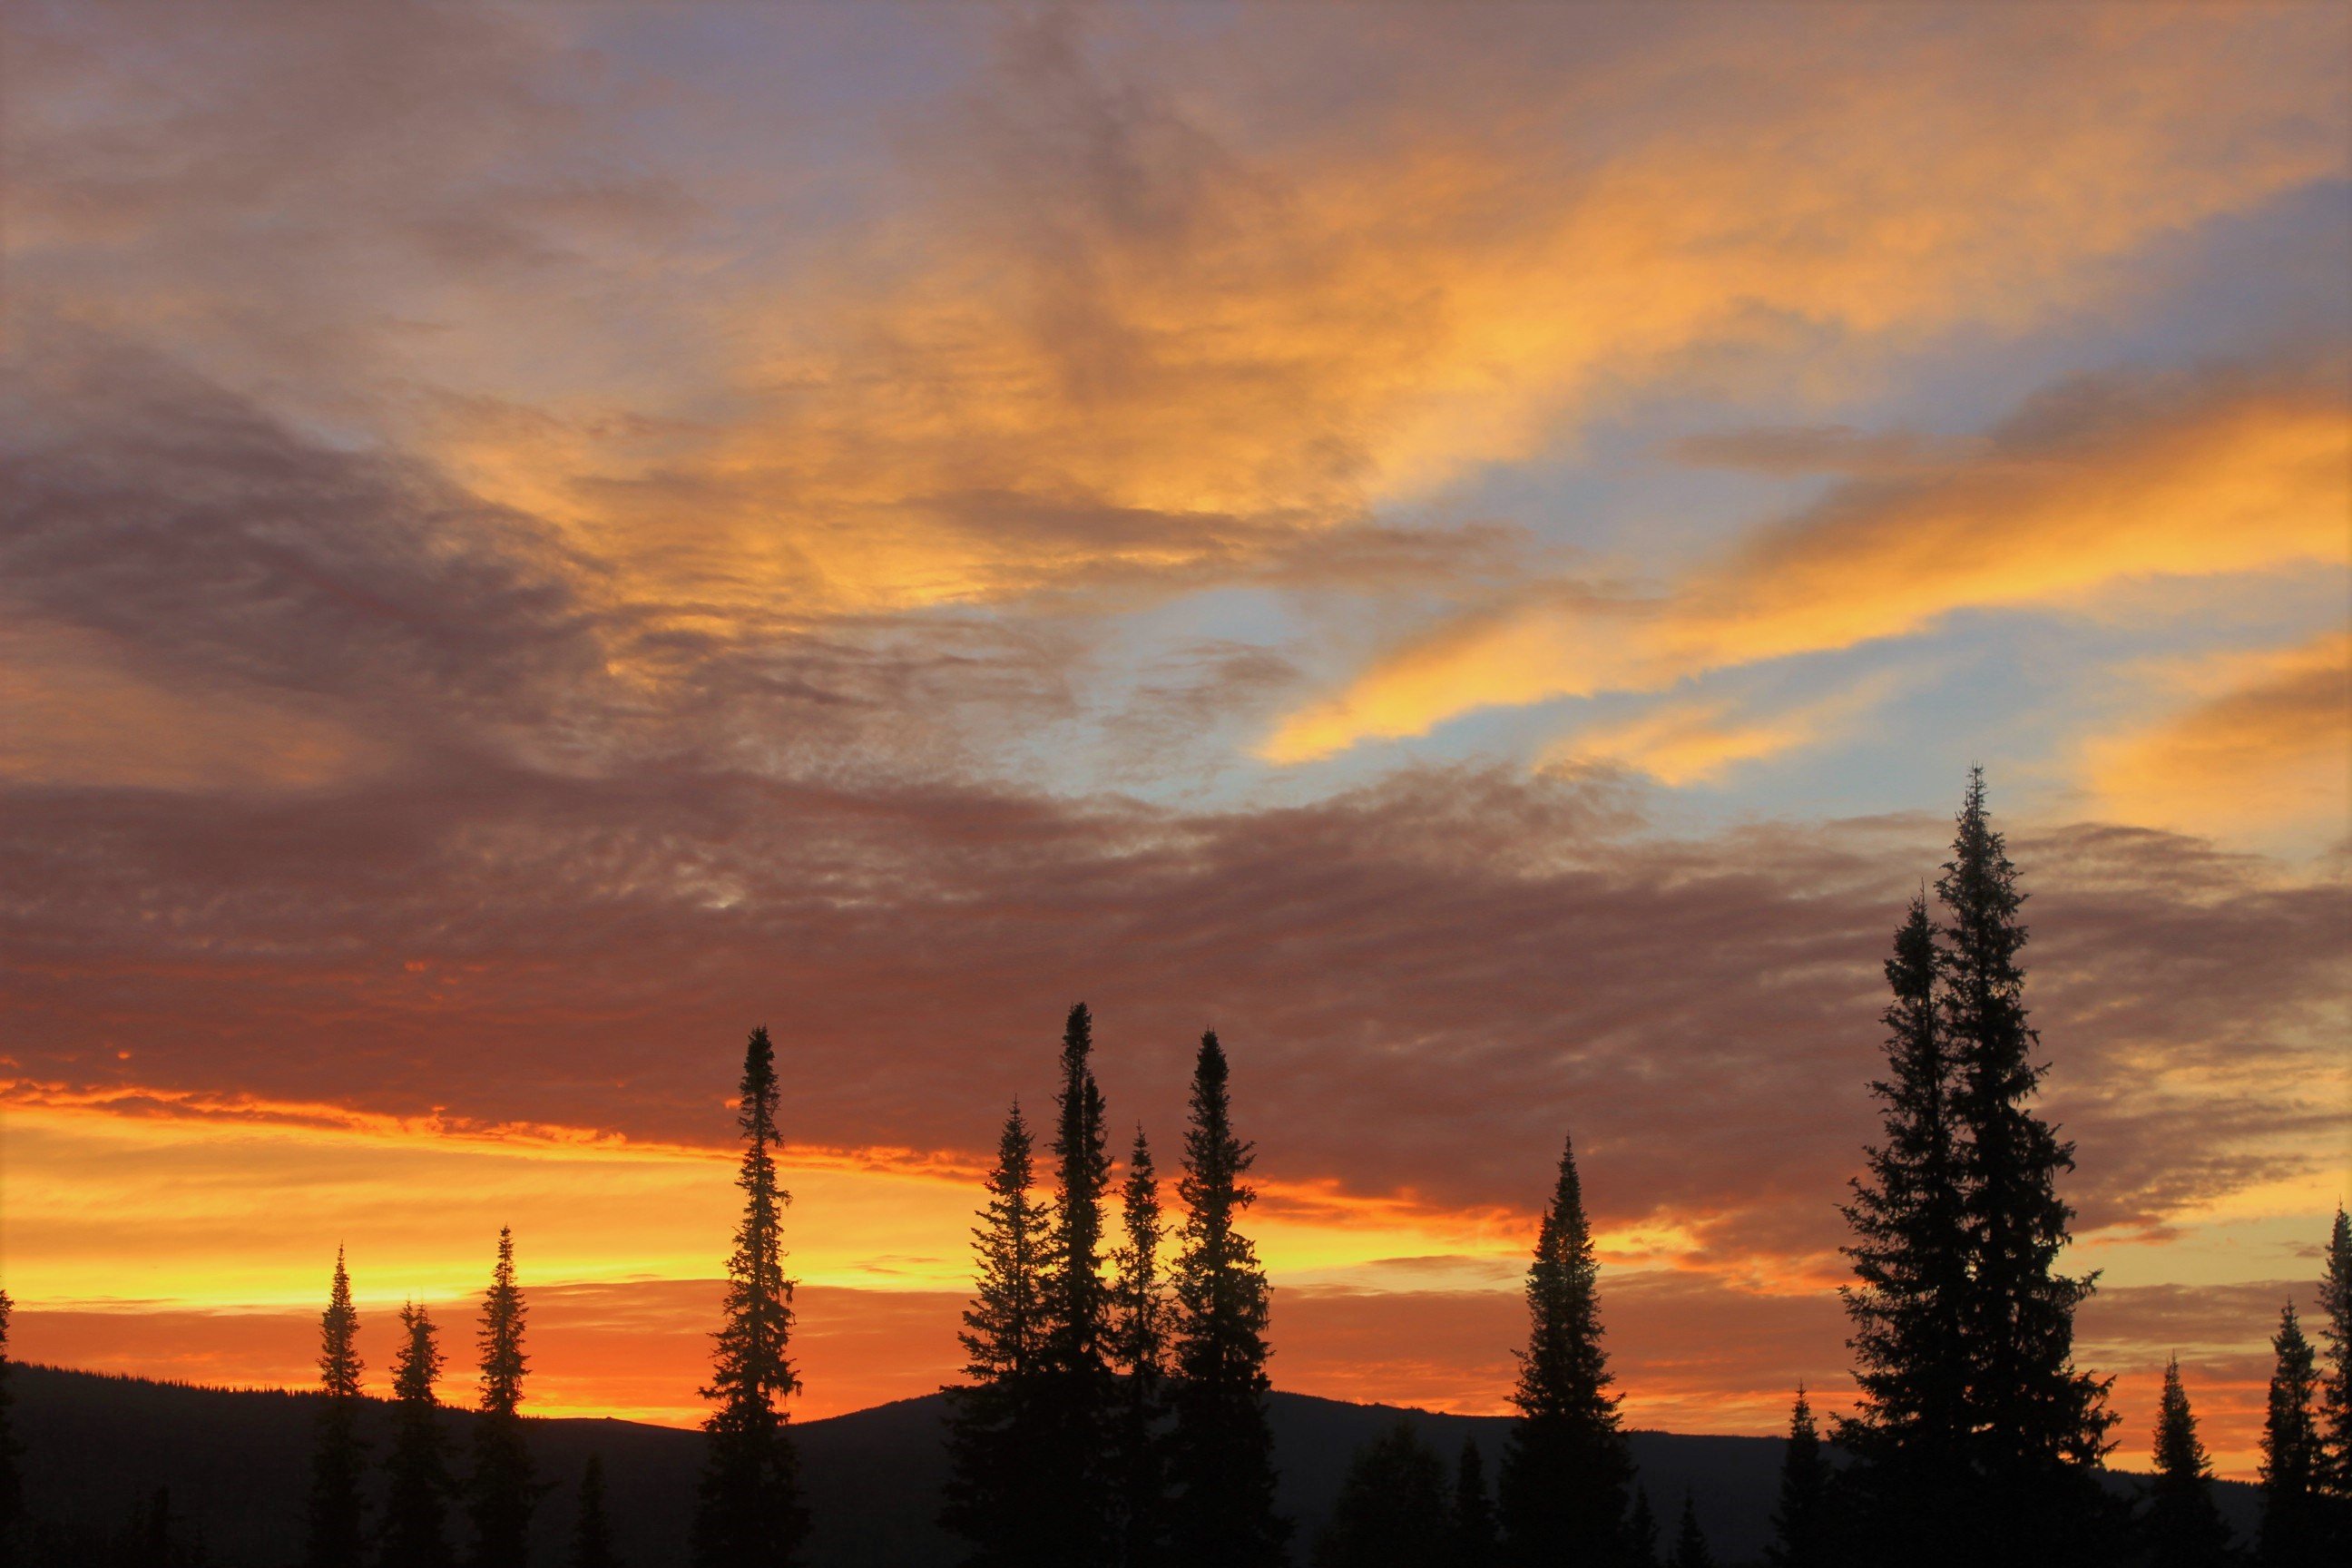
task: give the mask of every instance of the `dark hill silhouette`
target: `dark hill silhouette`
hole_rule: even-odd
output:
[[[315,1394],[212,1389],[18,1363],[11,1369],[28,1502],[84,1543],[110,1539],[164,1486],[184,1539],[201,1538],[215,1568],[282,1568],[299,1557]],[[814,1523],[810,1568],[950,1568],[958,1551],[931,1521],[945,1468],[941,1400],[934,1394],[796,1426]],[[698,1433],[610,1419],[542,1419],[527,1423],[541,1479],[552,1483],[534,1523],[534,1563],[563,1562],[579,1478],[590,1453],[602,1454],[616,1542],[631,1568],[683,1565],[702,1440]],[[1507,1420],[1430,1413],[1276,1393],[1270,1405],[1285,1510],[1298,1521],[1303,1546],[1328,1515],[1352,1452],[1404,1413],[1438,1453],[1450,1456],[1473,1436],[1495,1470]],[[1634,1432],[1631,1443],[1643,1482],[1662,1511],[1689,1489],[1718,1561],[1731,1565],[1758,1559],[1767,1538],[1782,1446],[1780,1439]],[[2252,1487],[2222,1482],[2217,1500],[2241,1539],[2249,1539],[2260,1506]],[[375,1461],[387,1447],[389,1405],[369,1399],[360,1426]],[[447,1412],[453,1453],[463,1462],[469,1413]]]

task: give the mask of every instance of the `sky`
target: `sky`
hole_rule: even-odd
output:
[[[531,1301],[532,1407],[693,1423],[733,1215],[730,1095],[752,1025],[779,1040],[805,1417],[922,1393],[951,1379],[979,1178],[1009,1102],[1047,1103],[1064,1011],[1090,1003],[1111,1117],[1174,1161],[1198,1032],[1220,1030],[1256,1167],[1277,1387],[1469,1412],[1505,1409],[1535,1219],[1570,1134],[1600,1236],[1607,1341],[1632,1426],[1769,1433],[1801,1379],[1832,1410],[1847,1399],[1838,1203],[1873,1131],[1885,958],[1907,899],[1937,873],[1972,763],[2022,872],[2046,1110],[2073,1141],[2080,1361],[2115,1382],[2121,1464],[2144,1465],[2162,1363],[2176,1351],[2222,1472],[2250,1475],[2278,1308],[2308,1301],[2352,1164],[2352,15],[2339,5],[155,5],[15,3],[5,11],[5,402],[0,427],[0,1267],[24,1359],[246,1385],[305,1383],[334,1250],[346,1247],[379,1389],[401,1300],[425,1300],[460,1348],[504,1224]]]

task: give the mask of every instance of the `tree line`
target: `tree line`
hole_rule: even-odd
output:
[[[2100,1481],[2114,1440],[2109,1384],[2074,1365],[2074,1315],[2097,1281],[2059,1268],[2074,1213],[2057,1191],[2074,1150],[2033,1105],[2048,1068],[2024,1001],[2022,889],[1973,772],[1941,875],[1909,903],[1886,960],[1885,1070],[1870,1083],[1882,1125],[1843,1205],[1855,1408],[1822,1429],[1801,1384],[1792,1409],[1768,1560],[1778,1568],[2021,1563],[2293,1568],[2352,1560],[2352,1225],[2338,1206],[2321,1279],[2321,1347],[2305,1338],[2292,1302],[2280,1316],[2262,1447],[2263,1523],[2253,1542],[2231,1541],[2176,1356],[2165,1373],[2149,1479],[2133,1502]],[[1292,1525],[1277,1511],[1267,1368],[1272,1289],[1244,1228],[1255,1147],[1234,1131],[1230,1061],[1213,1030],[1199,1041],[1171,1219],[1143,1128],[1114,1164],[1087,1006],[1067,1014],[1042,1184],[1034,1135],[1017,1099],[1006,1113],[973,1235],[975,1285],[961,1329],[964,1381],[947,1390],[950,1475],[938,1516],[966,1545],[967,1568],[1271,1568],[1292,1562]],[[1313,1568],[1703,1568],[1714,1559],[1687,1493],[1669,1541],[1635,1473],[1602,1337],[1599,1266],[1572,1142],[1566,1136],[1524,1284],[1528,1331],[1508,1401],[1515,1412],[1491,1490],[1475,1444],[1448,1467],[1404,1421],[1355,1454],[1331,1520],[1309,1547]],[[357,1316],[340,1250],[323,1319],[305,1568],[524,1568],[539,1479],[523,1436],[525,1303],[504,1229],[478,1319],[478,1419],[467,1473],[457,1477],[438,1418],[439,1331],[421,1304],[403,1307],[382,1519],[363,1518]],[[700,1568],[792,1568],[810,1529],[786,1405],[801,1385],[791,1357],[794,1287],[783,1270],[775,1050],[764,1026],[751,1033],[739,1089],[741,1206],[715,1348],[691,1550]],[[602,1473],[593,1458],[581,1479],[572,1568],[614,1568]],[[17,1538],[24,1506],[7,1418],[7,1296],[0,1291],[0,1550]]]

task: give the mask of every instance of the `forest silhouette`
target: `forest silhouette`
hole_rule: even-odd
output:
[[[1214,1030],[1200,1037],[1171,1213],[1144,1128],[1114,1162],[1107,1103],[1093,1073],[1094,1016],[1083,1002],[1066,1015],[1044,1159],[1018,1100],[1007,1110],[976,1224],[962,1381],[947,1390],[945,1485],[896,1506],[934,1512],[978,1568],[1698,1568],[1717,1562],[1693,1491],[1653,1499],[1635,1463],[1605,1344],[1601,1272],[1568,1130],[1526,1274],[1527,1331],[1496,1474],[1475,1441],[1449,1459],[1400,1418],[1352,1454],[1328,1521],[1305,1540],[1281,1510],[1268,1366],[1273,1291],[1248,1233],[1255,1145],[1238,1131],[1233,1064]],[[2025,1003],[2023,894],[1978,771],[1970,773],[1948,861],[1906,909],[1889,946],[1884,1073],[1871,1081],[1882,1124],[1845,1198],[1853,1411],[1821,1428],[1805,1386],[1795,1390],[1765,1561],[1780,1568],[1960,1568],[1972,1564],[2312,1565],[2352,1562],[2352,1223],[2339,1205],[2326,1246],[2316,1345],[2288,1302],[2280,1315],[2262,1446],[2260,1526],[2242,1540],[2226,1526],[2178,1357],[2168,1366],[2145,1482],[2119,1489],[2103,1465],[2117,1446],[2105,1380],[2074,1363],[2074,1316],[2098,1281],[2059,1269],[2073,1215],[2059,1189],[2074,1152],[2034,1106],[2049,1067]],[[527,1568],[534,1512],[552,1485],[574,1489],[565,1563],[613,1568],[620,1562],[602,1453],[568,1477],[540,1476],[526,1429],[528,1307],[512,1231],[501,1230],[476,1323],[477,1414],[461,1474],[438,1389],[448,1360],[425,1305],[402,1308],[388,1442],[369,1443],[351,1279],[339,1249],[321,1319],[303,1568]],[[700,1568],[787,1568],[803,1563],[822,1497],[806,1488],[788,1405],[796,1392],[774,1045],[763,1026],[748,1038],[738,1091],[742,1205],[715,1344],[688,1552]],[[107,1542],[65,1531],[25,1485],[5,1353],[11,1300],[0,1290],[0,1568],[201,1568],[209,1552],[176,1531],[168,1493],[131,1512]]]

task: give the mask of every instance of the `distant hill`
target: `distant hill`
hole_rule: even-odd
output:
[[[29,1505],[91,1554],[165,1487],[182,1539],[201,1542],[216,1568],[281,1568],[298,1560],[316,1394],[209,1389],[22,1364],[10,1369]],[[957,1545],[932,1523],[944,1468],[941,1398],[931,1395],[796,1426],[815,1529],[809,1568],[951,1568]],[[631,1568],[682,1566],[702,1441],[698,1433],[615,1420],[551,1419],[528,1423],[541,1477],[551,1484],[536,1523],[534,1562],[553,1568],[564,1559],[579,1475],[590,1453],[602,1454],[619,1543]],[[1298,1523],[1299,1561],[1329,1510],[1352,1452],[1403,1414],[1450,1463],[1466,1436],[1479,1445],[1494,1475],[1507,1420],[1436,1414],[1276,1393],[1271,1403],[1284,1508]],[[1729,1565],[1757,1559],[1766,1542],[1782,1445],[1779,1439],[1633,1433],[1633,1453],[1659,1514],[1669,1526],[1688,1489],[1719,1560]],[[2253,1488],[2223,1483],[2221,1505],[2243,1535],[2259,1512]],[[362,1429],[378,1457],[388,1444],[388,1405],[369,1400]],[[445,1416],[462,1467],[472,1416],[454,1410]]]

